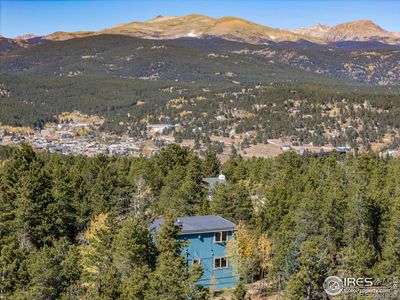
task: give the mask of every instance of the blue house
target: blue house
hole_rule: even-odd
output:
[[[235,287],[238,280],[237,276],[233,271],[226,249],[226,242],[232,238],[235,228],[235,224],[221,217],[213,215],[204,216],[182,217],[177,220],[176,225],[181,226],[181,234],[178,240],[189,241],[188,245],[182,250],[187,259],[188,265],[198,263],[202,266],[204,273],[200,280],[196,283],[208,288],[212,287],[218,290]],[[150,228],[156,232],[160,229],[163,219],[155,219]]]

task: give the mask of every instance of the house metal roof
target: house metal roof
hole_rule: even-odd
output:
[[[181,235],[182,234],[201,233],[221,231],[230,231],[235,229],[236,225],[233,223],[219,216],[211,215],[206,216],[199,216],[181,217],[176,221],[175,225],[182,225]],[[149,228],[152,230],[159,231],[161,225],[165,219],[161,218],[153,221]]]
[[[210,177],[208,178],[203,178],[203,181],[209,184],[221,183],[225,183],[227,181],[223,179],[222,180],[217,177]]]
[[[218,177],[211,177],[203,178],[202,180],[212,186],[216,184],[217,183],[226,183],[226,179],[225,175],[221,173]]]

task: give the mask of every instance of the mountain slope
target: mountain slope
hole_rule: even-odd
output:
[[[247,82],[293,80],[323,81],[328,79],[297,67],[285,62],[273,62],[261,56],[236,53],[231,52],[243,49],[258,49],[262,46],[227,41],[219,39],[207,39],[208,48],[197,47],[191,43],[200,41],[192,38],[164,41],[141,39],[126,36],[106,34],[43,44],[13,52],[0,57],[0,73],[53,77],[98,76],[132,78],[138,78],[150,80],[167,80],[190,81],[195,80],[215,82]]]
[[[16,41],[12,39],[6,38],[2,36],[0,36],[0,54],[19,49],[23,46],[22,45]]]
[[[195,37],[199,38],[210,37],[219,37],[229,40],[257,44],[262,44],[271,41],[294,41],[307,40],[313,42],[324,42],[312,37],[306,37],[290,31],[277,29],[257,24],[243,19],[232,17],[225,17],[217,19],[202,15],[194,14],[180,17],[166,17],[160,16],[149,21],[145,22],[135,22],[119,25],[112,28],[106,29],[96,32],[82,32],[68,33],[58,32],[44,37],[45,39],[54,40],[63,40],[75,37],[81,37],[100,34],[117,34],[150,39],[174,39],[184,37]]]
[[[319,38],[328,42],[341,42],[345,41],[366,42],[370,42],[372,41],[386,44],[399,45],[400,43],[399,35],[385,30],[376,24],[369,20],[357,20],[359,21],[349,22],[330,27],[326,25],[317,24],[310,28],[301,27],[294,30],[292,32],[311,37]]]
[[[215,38],[203,40],[192,38],[184,38],[172,40],[152,40],[135,38],[121,35],[105,34],[43,44],[11,52],[0,57],[0,73],[53,77],[97,76],[109,77],[136,78],[150,80],[159,80],[228,82],[249,83],[271,81],[290,81],[313,82],[344,80],[362,83],[385,85],[400,84],[400,49],[368,50],[352,50],[303,44],[294,46],[289,43],[265,45],[258,45],[235,42]]]
[[[60,41],[104,34],[123,35],[148,39],[167,40],[188,37],[201,39],[216,38],[253,44],[267,44],[285,42],[293,42],[302,43],[306,42],[323,45],[328,44],[334,48],[336,42],[374,42],[392,45],[400,45],[400,34],[388,32],[369,20],[361,20],[353,22],[349,22],[330,27],[326,25],[318,24],[310,28],[302,27],[292,30],[286,30],[274,28],[254,23],[244,19],[233,17],[212,18],[204,15],[192,14],[184,16],[160,16],[145,22],[133,22],[119,25],[98,31],[58,32],[39,37],[30,35],[22,36],[16,40],[26,46],[51,41]]]

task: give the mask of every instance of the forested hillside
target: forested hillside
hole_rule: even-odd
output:
[[[394,150],[398,145],[399,116],[398,88],[387,89],[380,87],[331,86],[310,84],[278,83],[247,85],[237,85],[230,83],[209,83],[201,81],[185,82],[165,81],[161,80],[153,81],[135,79],[95,77],[69,78],[47,78],[2,75],[1,78],[3,95],[0,99],[0,121],[6,124],[39,128],[48,121],[57,122],[56,116],[63,112],[77,110],[88,114],[105,116],[104,129],[110,132],[127,133],[133,136],[145,138],[147,125],[163,123],[180,124],[181,130],[173,132],[176,142],[186,139],[209,140],[210,136],[230,137],[235,134],[248,136],[243,143],[244,148],[251,144],[267,143],[269,139],[288,139],[299,145],[312,143],[316,146],[322,146],[329,143],[335,146],[348,145],[355,149],[369,149],[373,143],[380,143],[385,138],[391,140],[386,146]]]
[[[30,48],[13,51],[0,56],[0,73],[51,77],[96,76],[189,81],[194,80],[225,82],[235,81],[245,83],[285,80],[305,82],[321,82],[350,81],[354,83],[366,83],[380,85],[399,85],[398,77],[400,70],[397,64],[400,50],[396,47],[378,48],[373,45],[364,47],[355,45],[351,49],[329,46],[323,46],[310,43],[272,43],[265,45],[257,45],[223,40],[215,38],[202,40],[184,38],[173,40],[149,40],[117,35],[100,35],[36,45]]]
[[[266,45],[255,45],[212,38],[197,39],[183,38],[172,40],[149,40],[119,35],[98,35],[42,44],[9,52],[0,57],[0,121],[3,125],[30,126],[40,130],[48,122],[58,122],[57,116],[63,112],[80,111],[84,113],[104,117],[105,123],[101,129],[109,133],[127,134],[138,139],[148,140],[147,127],[152,124],[171,124],[181,128],[168,133],[178,143],[184,140],[209,140],[211,136],[222,138],[235,137],[245,149],[250,144],[267,143],[269,139],[281,139],[300,146],[311,143],[315,146],[349,146],[355,149],[367,150],[373,147],[396,149],[398,142],[400,125],[397,118],[400,107],[398,100],[399,50],[390,46],[381,49],[370,47],[334,47],[305,43],[270,43]]]
[[[326,299],[321,284],[328,275],[372,276],[389,279],[399,275],[400,257],[398,251],[400,229],[399,225],[400,201],[400,159],[386,159],[367,153],[356,157],[332,155],[323,159],[286,153],[274,159],[255,158],[247,160],[235,155],[221,166],[212,149],[208,149],[205,159],[201,159],[189,149],[172,144],[150,159],[139,158],[135,159],[101,157],[89,158],[38,154],[26,145],[19,149],[0,148],[0,267],[1,271],[0,298],[11,299],[185,299],[205,299],[207,292],[199,288],[188,288],[202,272],[197,269],[186,269],[184,260],[180,255],[180,244],[174,239],[180,232],[172,224],[174,216],[216,214],[241,225],[240,229],[257,242],[261,236],[266,236],[273,246],[267,265],[256,254],[248,253],[241,258],[246,267],[240,268],[243,281],[259,277],[262,268],[271,284],[267,293],[276,293],[279,289],[291,299]],[[211,202],[207,202],[207,190],[201,181],[203,177],[216,175],[222,169],[228,180],[227,185],[217,185]],[[153,246],[147,227],[152,218],[166,216],[169,220],[161,231],[157,248]]]
[[[290,74],[284,71],[292,70],[299,79],[307,75],[316,79],[315,75],[301,70],[295,71],[284,63],[278,66],[265,62],[255,57],[231,53],[225,49],[227,44],[235,50],[244,48],[238,43],[216,40],[209,43],[226,55],[213,55],[212,50],[191,46],[190,43],[184,46],[166,41],[155,41],[115,35],[102,35],[98,36],[37,45],[31,48],[18,50],[4,55],[0,58],[0,73],[54,77],[89,76],[140,78],[172,80],[177,80],[231,81],[232,79],[224,75],[227,71],[238,74],[236,80],[244,82],[252,82],[270,78],[272,73],[281,78],[296,78],[295,74]]]

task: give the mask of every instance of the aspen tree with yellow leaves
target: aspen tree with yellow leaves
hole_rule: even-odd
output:
[[[234,237],[228,242],[227,247],[228,254],[229,254],[231,263],[242,281],[247,282],[252,281],[255,275],[259,275],[263,278],[266,270],[271,266],[272,243],[267,234],[263,234],[258,237],[243,223],[239,223],[235,231]]]

